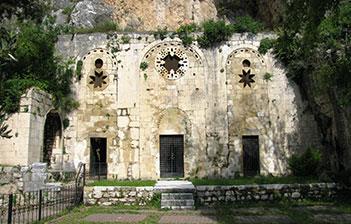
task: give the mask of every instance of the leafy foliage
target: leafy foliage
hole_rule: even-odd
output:
[[[248,16],[243,16],[241,17],[237,17],[236,22],[233,24],[235,32],[239,32],[240,33],[245,32],[254,33],[254,34],[258,32],[263,30],[263,25],[259,22],[253,19],[252,17]]]
[[[318,174],[319,169],[321,165],[321,154],[318,150],[310,148],[308,148],[303,154],[299,155],[293,155],[289,158],[288,163],[289,167],[292,172],[293,176],[300,176],[304,177],[311,176],[317,176]]]
[[[228,40],[231,35],[236,32],[241,33],[246,32],[255,34],[263,29],[263,25],[255,20],[248,16],[242,17],[237,17],[235,23],[231,24],[226,24],[223,20],[215,21],[211,20],[207,21],[202,24],[203,34],[197,40],[200,46],[204,48],[212,47],[220,42]]]
[[[258,49],[259,53],[264,54],[266,54],[268,51],[269,50],[273,48],[274,46],[275,40],[267,38],[265,38],[261,40],[260,45]]]
[[[156,40],[157,39],[164,40],[167,36],[168,32],[167,27],[163,27],[165,28],[160,29],[162,28],[158,28],[157,31],[153,32],[153,34]]]
[[[71,62],[63,60],[55,55],[55,43],[57,40],[57,36],[61,31],[60,27],[54,25],[54,21],[52,17],[47,17],[40,23],[30,20],[26,20],[22,21],[12,17],[12,19],[3,19],[0,26],[1,44],[0,60],[1,72],[1,77],[0,105],[5,113],[13,113],[18,111],[20,97],[27,89],[33,86],[46,91],[52,94],[55,106],[63,111],[69,111],[77,106],[77,103],[72,99],[70,86],[73,72],[71,68]]]
[[[229,24],[227,24],[223,21],[218,21],[210,20],[205,22],[204,22],[202,26],[203,30],[203,35],[198,38],[197,40],[200,46],[204,48],[212,47],[216,44],[220,43],[220,42],[228,40],[228,39],[234,32],[233,26]]]
[[[144,71],[148,68],[148,63],[146,62],[141,62],[140,67],[141,70]]]
[[[189,46],[195,39],[192,35],[192,33],[198,30],[198,28],[196,24],[192,23],[193,24],[188,24],[180,26],[177,30],[178,37],[181,39],[184,46]]]
[[[3,138],[11,138],[12,136],[10,135],[11,131],[12,130],[8,130],[8,125],[5,123],[6,119],[6,115],[3,111],[1,107],[0,108],[0,137]]]

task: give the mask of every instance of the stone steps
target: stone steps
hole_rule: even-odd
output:
[[[162,193],[161,196],[161,209],[194,209],[194,204],[195,206],[193,195],[193,193]]]

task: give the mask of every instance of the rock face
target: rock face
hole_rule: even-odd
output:
[[[90,1],[92,0],[85,0],[77,3],[71,15],[71,24],[78,27],[91,28],[99,24],[109,21],[111,21],[113,12],[113,8],[108,4],[107,4],[102,0]]]
[[[139,1],[131,0],[105,0],[108,4],[114,7],[113,18],[122,28],[129,28],[141,30],[155,30],[158,28],[162,28],[166,27],[170,30],[174,30],[179,27],[179,25],[193,22],[200,23],[203,21],[216,18],[217,14],[217,11],[213,0],[195,0],[191,1],[185,0],[137,0]]]

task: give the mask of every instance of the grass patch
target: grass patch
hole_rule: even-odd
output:
[[[294,177],[290,176],[288,177],[265,177],[259,176],[261,177],[240,177],[233,179],[193,179],[189,180],[196,186],[203,185],[238,185],[259,184],[289,184],[300,183],[298,184],[312,183],[319,182],[318,179],[314,178],[300,177]]]
[[[126,180],[102,180],[98,181],[95,181],[86,185],[91,186],[136,186],[154,186],[156,182],[157,181],[151,180],[130,180],[132,181]]]

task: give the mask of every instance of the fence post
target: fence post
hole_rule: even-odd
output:
[[[39,206],[38,213],[39,211],[38,217],[39,222],[41,220],[42,210],[42,190],[39,190]]]
[[[83,188],[85,186],[86,178],[85,174],[86,170],[86,165],[84,162],[83,167]]]
[[[8,210],[8,222],[6,223],[11,224],[12,222],[12,218],[13,202],[13,194],[11,194],[9,195]]]

